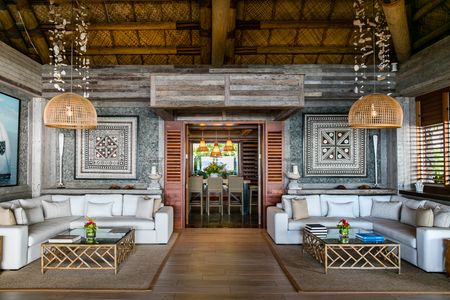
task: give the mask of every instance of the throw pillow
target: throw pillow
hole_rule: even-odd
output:
[[[0,225],[3,226],[16,225],[16,221],[13,212],[12,213],[11,209],[8,209],[0,207]]]
[[[450,228],[450,211],[439,209],[439,207],[437,207],[434,211],[434,227]]]
[[[328,202],[328,210],[327,217],[340,217],[355,218],[353,210],[354,203],[352,202],[339,203],[333,202]]]
[[[152,220],[153,219],[154,209],[154,198],[151,198],[147,199],[141,196],[138,200],[136,212],[136,217],[139,218],[148,219]]]
[[[91,217],[89,218],[98,217],[110,217],[112,216],[112,212],[113,202],[103,203],[96,203],[88,202],[87,205],[87,211],[86,216]]]
[[[45,219],[50,219],[54,218],[71,216],[71,214],[70,199],[69,199],[65,201],[55,202],[42,201],[42,204],[44,212]]]
[[[293,219],[296,220],[304,219],[309,217],[308,210],[307,200],[305,199],[292,199],[291,201],[292,207]]]
[[[416,226],[416,218],[417,210],[409,207],[408,205],[404,204],[403,204],[401,209],[401,213],[400,222],[406,224],[413,226]]]
[[[433,211],[431,208],[421,208],[419,207],[416,212],[416,226],[419,227],[433,227],[434,220],[434,216]]]
[[[23,208],[21,207],[14,210],[14,213],[16,221],[18,225],[32,225],[32,224],[44,222],[44,217],[42,209],[40,206],[36,206],[38,207],[28,208]]]
[[[395,220],[399,220],[399,216],[401,207],[402,206],[402,202],[388,202],[378,201],[374,200],[372,204],[371,216],[379,218]]]
[[[287,213],[288,217],[288,219],[291,219],[293,215],[292,214],[292,204],[291,202],[292,198],[288,198],[290,199],[282,199],[282,206],[283,210]]]
[[[162,199],[154,199],[153,217],[153,218],[155,217],[155,213],[161,208]]]

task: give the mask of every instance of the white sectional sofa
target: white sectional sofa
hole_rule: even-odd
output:
[[[48,195],[35,198],[14,200],[0,203],[0,207],[10,209],[15,212],[17,222],[21,217],[20,208],[30,208],[41,207],[42,213],[46,211],[43,207],[43,201],[47,203],[62,203],[66,208],[68,200],[70,204],[70,211],[63,213],[65,217],[48,218],[49,216],[44,214],[43,219],[30,225],[22,225],[0,226],[0,236],[3,236],[3,258],[0,265],[0,269],[18,269],[40,257],[40,244],[52,237],[68,229],[83,228],[85,221],[85,216],[94,217],[98,227],[130,227],[135,229],[136,244],[163,244],[167,243],[173,231],[173,208],[159,203],[161,201],[154,201],[159,204],[150,214],[148,218],[142,218],[142,212],[138,212],[138,202],[145,198],[155,196],[111,194],[87,194],[85,195]],[[30,210],[27,210],[26,216],[30,219]]]
[[[319,223],[324,225],[328,228],[335,228],[340,219],[344,217],[348,220],[353,228],[372,230],[385,236],[386,238],[401,244],[401,255],[403,259],[429,272],[443,272],[445,268],[444,254],[445,248],[445,239],[450,239],[450,206],[443,205],[429,200],[420,201],[394,195],[361,196],[355,195],[329,195],[324,194],[303,196],[297,195],[283,195],[281,203],[267,209],[267,232],[276,244],[301,244],[305,225],[311,223]],[[414,226],[417,207],[426,208],[431,208],[434,213],[439,212],[439,227],[436,226],[436,221],[431,227],[420,227]],[[378,212],[371,210],[374,203],[379,209],[381,202],[401,202],[400,209],[392,219],[377,217],[372,216]],[[294,220],[289,204],[291,199],[306,198],[309,218]],[[339,212],[340,206],[343,211]],[[391,203],[387,205],[396,205]],[[332,213],[330,217],[330,208]]]

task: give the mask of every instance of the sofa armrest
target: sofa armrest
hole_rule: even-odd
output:
[[[162,206],[155,214],[155,219],[156,241],[158,243],[167,243],[173,231],[173,206]]]
[[[0,234],[3,238],[3,252],[0,267],[0,269],[6,269],[15,270],[21,268],[27,264],[28,243],[28,225],[14,225],[12,226],[0,226]]]
[[[428,272],[445,272],[445,258],[444,260],[445,252],[445,239],[450,239],[450,228],[422,227],[418,227],[416,234],[417,242],[418,264],[419,267]]]
[[[267,231],[275,243],[278,244],[286,243],[287,239],[288,223],[288,214],[282,209],[275,206],[271,206],[267,208]]]

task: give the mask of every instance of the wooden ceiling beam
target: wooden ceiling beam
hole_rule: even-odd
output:
[[[438,6],[445,2],[447,0],[430,0],[424,5],[414,14],[413,19],[414,22],[420,19],[436,8]]]
[[[87,47],[87,55],[93,56],[98,55],[200,55],[200,47],[177,47],[171,46],[173,47]]]
[[[141,30],[196,30],[200,29],[200,24],[197,22],[124,22],[120,23],[90,23],[87,31],[118,31]],[[42,24],[41,28],[46,30],[55,28],[53,24]],[[67,26],[68,30],[72,30],[74,28],[71,26]]]
[[[209,65],[211,62],[211,0],[200,0],[200,17],[199,15],[200,22],[200,40],[201,52],[200,56],[202,64]]]
[[[236,4],[237,0],[231,0],[230,5],[230,6],[228,13],[227,30],[227,35],[225,52],[224,63],[227,64],[235,64],[234,59],[235,37],[236,15]]]
[[[224,63],[225,51],[227,34],[228,22],[228,16],[230,5],[230,0],[212,0],[212,45],[211,64],[214,66],[222,66]]]
[[[125,3],[130,2],[139,3],[160,2],[171,2],[174,0],[90,0],[86,2],[93,3]],[[51,1],[47,0],[29,0],[30,4],[33,5],[49,5]],[[72,0],[55,0],[54,3],[58,5],[59,4],[71,3],[74,1]]]
[[[236,25],[236,29],[243,30],[251,30],[274,29],[299,29],[306,28],[310,29],[325,28],[354,28],[353,20],[299,20],[301,21],[294,20],[289,21],[237,21]]]
[[[339,54],[356,54],[354,47],[342,46],[316,46],[294,47],[270,46],[263,46],[259,47],[237,47],[234,52],[239,55],[244,55],[267,54]]]
[[[31,42],[34,46],[43,64],[50,64],[50,56],[49,45],[48,45],[44,35],[41,31],[36,17],[32,8],[27,0],[17,0],[16,3],[17,9],[18,11],[31,40]]]
[[[404,0],[396,0],[389,3],[382,2],[382,7],[391,33],[396,55],[400,63],[402,63],[409,59],[411,55],[411,41],[409,33],[405,2]]]
[[[7,37],[11,43],[11,46],[17,50],[23,53],[27,53],[28,51],[27,47],[20,32],[19,31],[9,11],[6,4],[3,0],[0,0],[0,22]]]
[[[414,42],[413,47],[416,50],[421,48],[428,43],[442,36],[446,33],[450,32],[450,23],[447,23],[442,26],[438,28],[426,35],[420,38],[416,41]]]

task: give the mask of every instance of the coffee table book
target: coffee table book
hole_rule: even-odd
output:
[[[355,234],[356,238],[364,242],[384,242],[385,239],[384,236],[383,236],[379,234],[373,233],[368,232],[370,233],[357,233]]]
[[[81,235],[72,235],[60,234],[53,237],[48,240],[49,243],[73,243],[78,241],[82,239]]]

